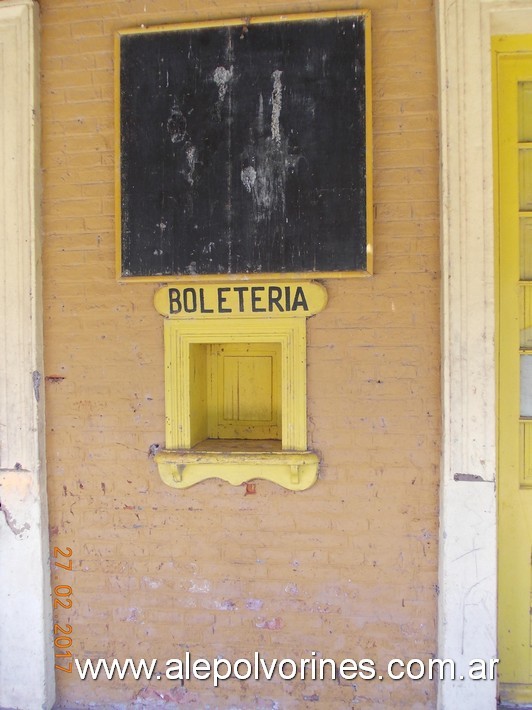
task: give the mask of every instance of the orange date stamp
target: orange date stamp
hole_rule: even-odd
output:
[[[72,673],[72,652],[69,650],[72,645],[72,633],[73,629],[70,624],[64,624],[64,628],[59,623],[54,623],[54,642],[56,663],[55,669],[68,673]],[[53,590],[53,606],[54,610],[62,608],[67,609],[71,609],[73,605],[72,598],[73,591],[71,586],[66,584],[57,584]],[[65,551],[58,547],[54,547],[53,554],[55,561],[55,567],[72,572],[72,549],[67,547]]]

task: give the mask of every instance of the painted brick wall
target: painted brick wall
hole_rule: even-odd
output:
[[[321,454],[320,481],[306,492],[293,493],[259,480],[255,495],[212,479],[182,492],[164,486],[148,453],[151,443],[164,443],[164,412],[162,320],[151,304],[156,284],[117,284],[114,277],[114,221],[113,36],[116,29],[180,21],[340,8],[332,2],[241,2],[176,0],[41,0],[46,405],[51,537],[52,546],[73,548],[73,571],[55,569],[52,583],[72,586],[72,609],[57,608],[56,622],[72,624],[72,654],[79,658],[177,658],[188,650],[196,657],[250,657],[258,650],[265,659],[306,657],[372,658],[381,670],[390,658],[428,658],[436,652],[438,484],[440,416],[439,339],[438,149],[434,13],[431,0],[372,0],[358,6],[372,9],[373,57],[375,277],[327,282],[329,306],[308,323],[309,446]],[[436,687],[429,681],[225,681],[215,690],[210,681],[80,680],[75,673],[58,672],[58,708],[182,707],[249,708],[434,708]]]

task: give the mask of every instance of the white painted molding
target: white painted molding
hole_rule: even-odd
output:
[[[0,310],[2,314],[0,333],[0,707],[28,710],[46,710],[53,705],[55,692],[45,467],[45,444],[42,351],[42,312],[40,264],[39,181],[38,5],[30,0],[3,0],[0,4]]]
[[[453,659],[465,680],[439,682],[438,703],[439,710],[488,710],[497,708],[497,681],[474,681],[467,678],[468,663],[475,658],[497,658],[497,604],[496,433],[494,235],[493,206],[491,39],[492,34],[532,32],[532,2],[528,0],[437,0],[439,58],[441,141],[442,343],[443,429],[441,483],[438,657]]]

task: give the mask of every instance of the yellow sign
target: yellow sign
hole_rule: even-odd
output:
[[[315,282],[265,283],[249,282],[251,283],[211,284],[197,284],[183,283],[167,285],[156,292],[154,299],[155,308],[162,315],[171,318],[182,318],[186,319],[232,317],[279,317],[310,316],[322,311],[327,302],[327,292],[323,286]]]

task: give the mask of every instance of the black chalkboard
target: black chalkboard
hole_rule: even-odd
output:
[[[367,57],[367,13],[340,15],[209,26],[184,26],[120,32],[117,43],[119,82],[119,213],[120,277],[145,277],[190,275],[366,271],[367,267],[368,220]]]

